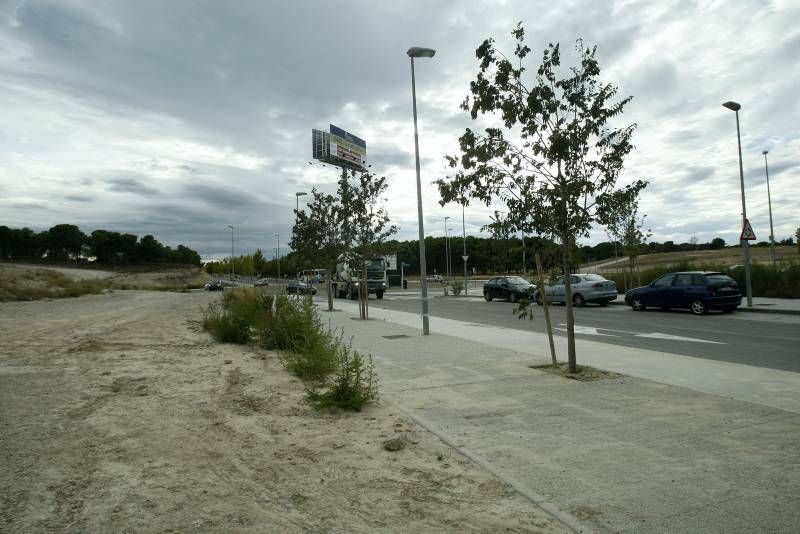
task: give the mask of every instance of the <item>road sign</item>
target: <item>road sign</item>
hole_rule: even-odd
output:
[[[469,257],[468,255],[463,255],[461,256],[463,261],[466,262],[467,262],[467,261]]]
[[[740,240],[756,240],[756,236],[748,219],[745,219],[743,228],[740,236]]]

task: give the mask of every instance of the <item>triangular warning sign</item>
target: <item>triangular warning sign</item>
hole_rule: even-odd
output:
[[[748,219],[745,219],[743,228],[740,236],[740,240],[756,240],[756,236]]]

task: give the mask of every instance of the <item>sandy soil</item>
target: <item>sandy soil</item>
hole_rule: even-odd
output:
[[[553,521],[503,483],[460,456],[384,403],[360,413],[318,413],[304,403],[302,384],[284,371],[274,353],[238,346],[216,344],[191,321],[199,319],[201,307],[220,295],[200,292],[183,293],[118,291],[58,301],[0,303],[0,531],[131,532],[442,532],[562,532]],[[403,451],[384,451],[383,441],[400,436],[408,441]]]

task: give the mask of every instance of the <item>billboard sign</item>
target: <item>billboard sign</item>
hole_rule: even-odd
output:
[[[366,154],[366,142],[360,138],[332,124],[329,132],[313,129],[312,134],[312,154],[315,159],[337,166],[358,170],[364,169],[367,165]]]

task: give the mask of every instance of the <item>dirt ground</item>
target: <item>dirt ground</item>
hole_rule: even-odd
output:
[[[48,301],[0,303],[0,532],[133,532],[556,532],[564,529],[498,479],[462,457],[397,412],[388,400],[359,413],[317,413],[305,403],[302,384],[283,369],[276,354],[254,348],[217,344],[195,326],[202,307],[220,295],[201,292],[114,291],[106,294]],[[388,452],[382,443],[399,436],[408,443],[403,450]]]

